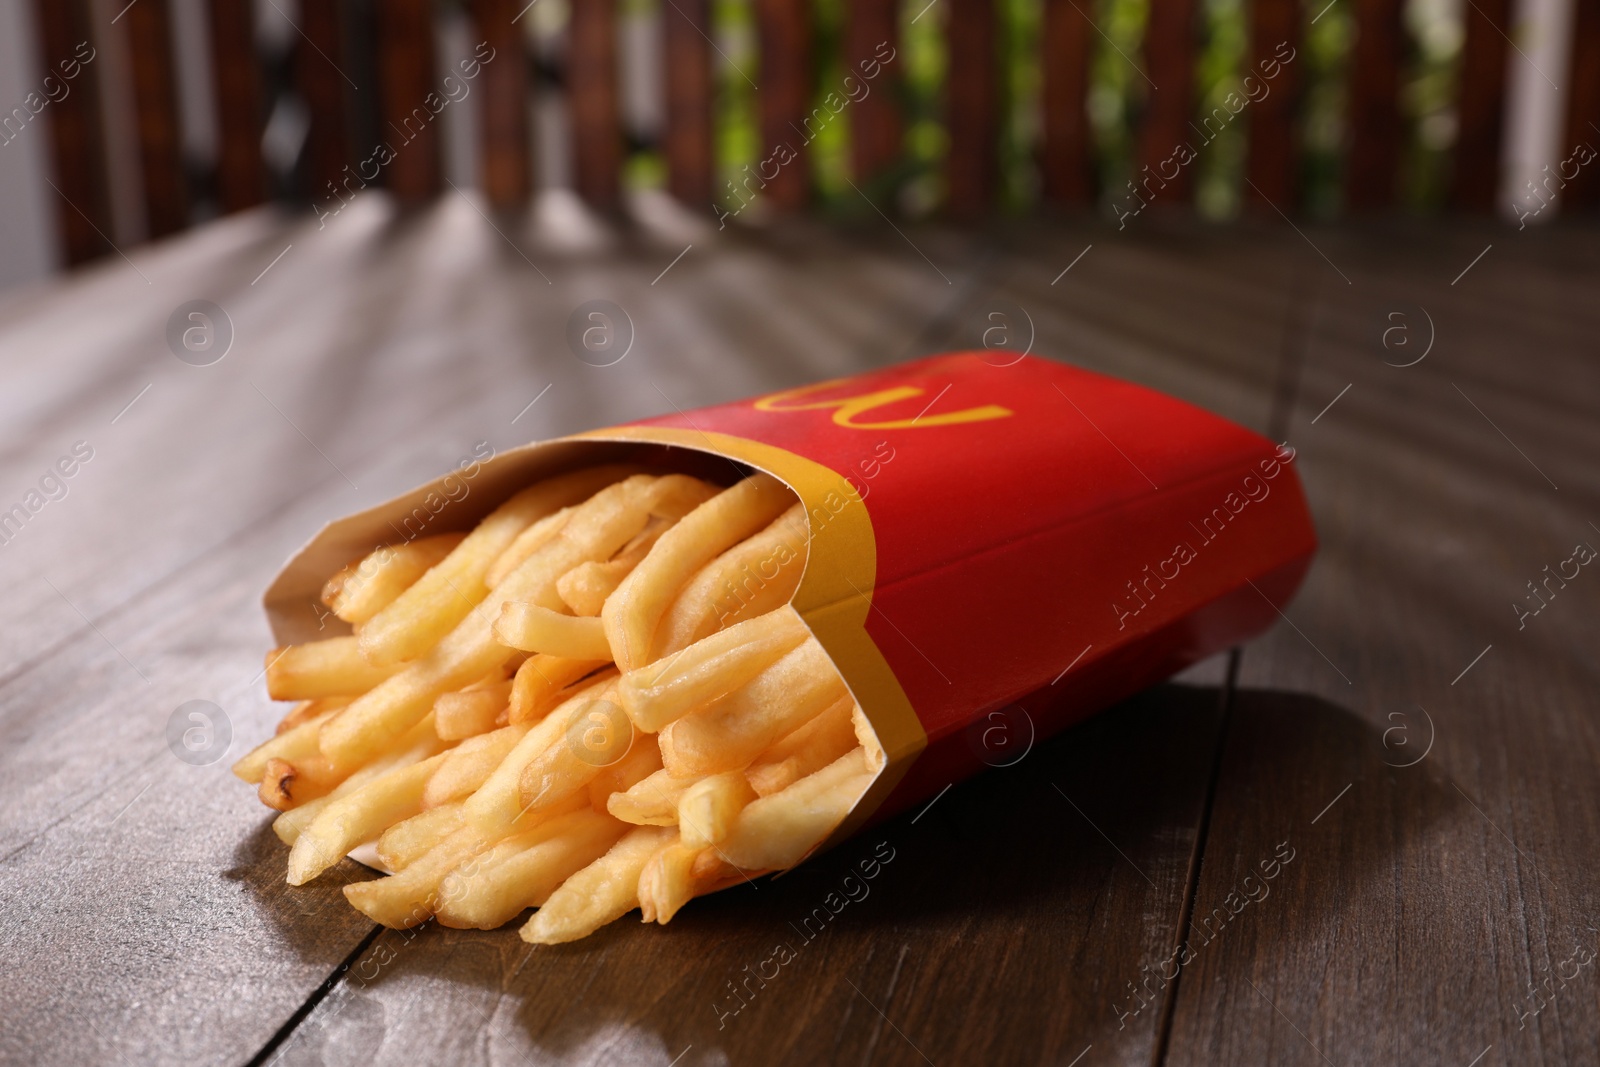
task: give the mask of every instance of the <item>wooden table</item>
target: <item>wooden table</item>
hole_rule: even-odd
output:
[[[328,222],[249,213],[0,302],[4,509],[18,502],[81,440],[93,455],[0,551],[7,610],[0,619],[0,1061],[11,1063],[656,1063],[1453,1064],[1593,1063],[1600,1047],[1600,882],[1600,569],[1585,566],[1520,625],[1516,605],[1583,542],[1600,547],[1600,305],[1592,230],[1202,228],[1146,217],[1122,232],[1092,223],[1018,224],[977,231],[808,224],[722,234],[647,202],[629,228],[592,221],[558,198],[529,220],[490,220],[462,197],[402,218],[373,196]],[[256,599],[277,566],[319,524],[438,474],[486,440],[495,447],[806,382],[982,340],[996,310],[1037,353],[1145,382],[1295,444],[1324,545],[1305,588],[1270,635],[1092,721],[783,878],[694,903],[665,929],[623,922],[580,944],[535,951],[514,932],[379,931],[341,899],[354,864],[292,891],[266,813],[226,768],[176,760],[164,731],[184,701],[215,701],[232,724],[231,758],[268,734],[275,716],[258,674],[269,636]],[[728,990],[877,847],[894,853],[876,881],[734,1015]],[[637,335],[628,357],[604,369],[578,361],[563,341],[569,312],[596,297],[627,308]],[[232,321],[232,350],[211,366],[187,366],[168,350],[167,319],[189,299],[214,300]]]

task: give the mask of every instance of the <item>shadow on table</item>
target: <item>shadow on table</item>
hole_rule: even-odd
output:
[[[493,933],[428,928],[411,937],[386,932],[367,952],[385,960],[356,995],[367,1004],[323,1025],[328,1041],[369,1013],[387,1039],[468,1048],[508,993],[517,1028],[490,1023],[502,1042],[578,1064],[626,1053],[666,1062],[693,1044],[684,1065],[700,1062],[836,1062],[884,1052],[881,1018],[890,1018],[937,1062],[1069,1059],[1089,1042],[1119,1043],[1131,1056],[1153,1047],[1156,1012],[1126,1032],[1116,1013],[1121,984],[1170,952],[1178,937],[1203,815],[1211,795],[1262,796],[1247,818],[1212,810],[1201,878],[1249,873],[1263,844],[1317,813],[1298,809],[1356,775],[1409,775],[1405,788],[1456,795],[1441,778],[1383,767],[1383,734],[1354,713],[1318,698],[1292,693],[1241,692],[1225,717],[1217,689],[1164,684],[1035,747],[1023,761],[957,785],[924,812],[913,808],[789,873],[692,902],[665,928],[623,919],[578,944],[533,948],[516,937],[521,919]],[[266,828],[241,849],[237,870],[305,952],[328,938],[328,914],[283,901],[281,843]],[[1352,841],[1343,878],[1375,877],[1392,859],[1392,842]],[[330,905],[354,914],[329,885]],[[419,981],[440,995],[414,1000]],[[781,944],[793,959],[771,964]],[[1419,806],[1439,813],[1446,797]]]
[[[298,887],[288,886],[285,875],[289,849],[274,833],[270,818],[262,821],[235,849],[231,866],[221,873],[224,878],[241,884],[279,932],[282,940],[292,948],[302,960],[337,965],[360,939],[372,930],[373,922],[350,906],[341,892],[344,885],[371,877],[373,873],[350,860],[342,861],[311,884]]]

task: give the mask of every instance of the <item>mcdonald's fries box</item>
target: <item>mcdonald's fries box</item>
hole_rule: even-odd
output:
[[[468,528],[499,502],[540,478],[587,464],[627,460],[729,482],[754,468],[791,486],[809,517],[809,556],[792,604],[838,668],[886,750],[888,765],[829,843],[938,794],[950,783],[1020,755],[1028,745],[1269,627],[1301,584],[1317,544],[1291,449],[1187,403],[1134,384],[1032,356],[1001,366],[988,351],[937,355],[851,377],[511,449],[467,464],[409,494],[326,526],[281,572],[264,598],[274,632],[284,642],[329,634],[317,595],[327,576],[423,517],[429,533]]]

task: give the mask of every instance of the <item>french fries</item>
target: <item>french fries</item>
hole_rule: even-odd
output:
[[[426,809],[389,827],[378,840],[376,849],[379,860],[391,871],[401,871],[448,836],[462,827],[464,820],[461,801],[453,801]]]
[[[694,780],[674,777],[662,768],[627,789],[613,793],[607,800],[608,811],[619,819],[637,825],[673,826],[677,824],[679,800]]]
[[[798,586],[806,561],[807,520],[803,506],[796,503],[761,532],[733,546],[697,572],[674,601],[660,627],[662,653],[675,652],[727,626],[787,605]]]
[[[466,536],[459,532],[423,538],[396,546],[380,546],[361,560],[337,572],[323,587],[321,600],[339,618],[354,625],[364,623],[390,604],[430,569],[451,553]]]
[[[349,903],[383,925],[407,929],[435,917],[444,926],[493,929],[536,907],[521,936],[534,944],[580,939],[637,907],[645,922],[667,922],[694,897],[799,862],[834,831],[886,764],[883,748],[821,645],[789,604],[806,560],[807,517],[787,486],[760,472],[722,488],[685,475],[610,465],[559,475],[515,494],[470,530],[376,549],[329,579],[323,599],[357,634],[277,649],[268,659],[268,692],[298,702],[272,737],[233,766],[277,815],[273,827],[289,847],[288,882],[305,885],[358,847],[372,844],[390,876],[344,887]]]
[[[745,771],[747,779],[758,796],[767,796],[826,766],[847,753],[858,744],[858,733],[854,727],[854,700],[846,695],[816,717],[783,737]]]
[[[554,891],[521,931],[522,940],[538,944],[556,944],[583,938],[634,909],[639,903],[638,883],[645,865],[663,848],[670,844],[674,836],[672,830],[654,827],[638,827],[628,832],[604,855],[570,877]]]
[[[542,717],[562,699],[561,693],[568,686],[608,664],[610,657],[600,660],[573,660],[537,654],[528,658],[517,670],[510,699],[508,719],[511,724],[532,722]]]
[[[510,678],[477,683],[461,692],[443,694],[435,701],[434,710],[437,731],[443,740],[457,741],[489,732],[508,711],[513,682]]]
[[[397,672],[395,666],[376,666],[364,659],[359,649],[359,639],[352,635],[277,648],[267,655],[265,673],[268,694],[275,700],[305,700],[362,694]]]
[[[602,856],[629,828],[625,823],[587,808],[554,818],[524,833],[502,840],[470,866],[452,871],[441,883],[436,917],[442,925],[461,928],[493,929],[509,921],[527,907],[543,904],[550,894],[572,875]]]
[[[650,653],[657,626],[681,586],[701,567],[729,547],[765,526],[794,501],[791,491],[771,475],[755,474],[722,491],[662,535],[650,552],[607,599],[601,613],[616,664],[626,672],[654,658]]]
[[[387,665],[417,658],[442,639],[490,592],[485,580],[491,566],[523,531],[540,519],[587,498],[633,473],[628,468],[596,467],[549,479],[513,496],[482,521],[448,556],[364,625],[360,638],[363,655],[375,665]]]
[[[654,733],[696,708],[717,700],[758,675],[810,636],[796,612],[785,607],[703,639],[658,662],[624,674],[618,685],[619,700],[637,727]]]
[[[598,617],[574,616],[529,602],[512,601],[505,604],[494,626],[495,638],[509,647],[568,659],[587,660],[603,660],[609,657],[609,647],[602,622]]]
[[[717,702],[700,708],[668,726],[659,734],[664,766],[677,777],[694,777],[743,768],[774,743],[845,695],[847,691],[824,651],[814,638],[809,638],[762,673]]]

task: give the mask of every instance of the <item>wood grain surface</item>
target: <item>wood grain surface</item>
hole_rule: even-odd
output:
[[[526,218],[495,220],[458,194],[408,213],[369,193],[325,221],[251,210],[0,301],[0,379],[7,399],[0,510],[20,501],[81,441],[93,454],[0,548],[0,854],[1,1062],[729,1064],[1584,1063],[1600,1039],[1600,977],[1576,960],[1600,948],[1596,611],[1600,582],[1586,566],[1519,627],[1513,606],[1582,542],[1600,545],[1600,368],[1593,362],[1592,234],[1457,228],[1390,234],[1279,227],[1203,228],[1144,218],[1122,231],[1096,225],[832,230],[814,222],[722,231],[652,197],[631,200],[626,227],[585,216],[575,197],[545,197]],[[438,474],[469,452],[781,388],[984,340],[1000,324],[1008,346],[1149,384],[1294,444],[1324,545],[1305,588],[1270,635],[1138,697],[792,872],[695,902],[662,929],[624,921],[577,945],[535,950],[507,930],[380,932],[341,899],[354,863],[292,891],[266,813],[226,767],[274,722],[258,673],[269,636],[256,599],[280,561],[321,524]],[[627,308],[637,336],[627,359],[603,369],[576,360],[562,338],[573,307],[598,297]],[[232,728],[227,760],[191,766],[168,749],[168,720],[189,700],[215,702]],[[879,870],[818,937],[805,938],[801,921],[869,857]],[[169,319],[209,300],[209,329],[227,354],[169,345]],[[777,979],[728,992],[782,940],[797,950]]]

